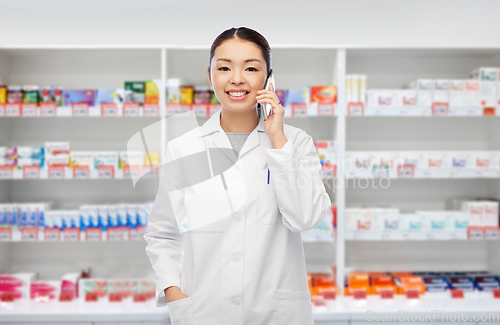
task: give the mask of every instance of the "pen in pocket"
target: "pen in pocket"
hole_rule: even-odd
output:
[[[270,176],[270,171],[268,168],[268,173],[267,184],[269,184]]]

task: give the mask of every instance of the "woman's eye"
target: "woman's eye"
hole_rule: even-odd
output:
[[[247,69],[254,69],[251,71],[259,71],[255,68],[251,67]]]
[[[225,69],[229,69],[226,67],[222,67],[217,70],[228,71],[226,70],[222,70]]]

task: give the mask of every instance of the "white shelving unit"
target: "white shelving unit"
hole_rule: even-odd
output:
[[[302,128],[316,140],[335,140],[339,161],[350,151],[388,150],[500,150],[500,120],[495,116],[475,116],[479,108],[472,108],[455,116],[439,117],[428,116],[424,108],[409,114],[383,114],[367,107],[364,116],[346,116],[345,93],[345,74],[362,73],[368,75],[368,88],[398,88],[404,83],[417,78],[467,78],[470,71],[481,66],[500,66],[500,49],[349,49],[329,47],[309,48],[277,45],[273,49],[273,67],[278,88],[297,88],[309,85],[338,85],[338,102],[336,116],[287,118],[285,123]],[[336,186],[327,181],[327,190],[337,207],[337,234],[335,242],[304,242],[308,272],[325,272],[334,264],[337,268],[336,280],[341,292],[334,303],[328,307],[314,307],[317,324],[332,324],[363,323],[365,310],[370,309],[380,313],[410,307],[415,311],[441,307],[445,310],[460,308],[467,302],[468,312],[500,310],[500,299],[484,296],[466,296],[462,301],[445,298],[422,297],[418,302],[397,298],[391,301],[381,301],[374,297],[361,301],[343,297],[344,277],[349,270],[372,271],[408,271],[484,269],[500,274],[499,241],[475,241],[456,238],[428,240],[408,240],[404,237],[356,238],[344,231],[345,207],[388,205],[404,209],[443,209],[447,198],[459,196],[479,196],[500,198],[500,178],[391,179],[391,186],[385,190],[349,188],[343,165],[338,165]],[[106,48],[5,48],[0,50],[0,83],[14,85],[59,85],[65,88],[121,88],[125,81],[179,78],[190,84],[207,86],[208,47],[152,47]],[[17,242],[0,243],[0,271],[37,271],[42,279],[58,279],[66,272],[92,267],[92,277],[153,277],[143,241],[61,242]],[[93,118],[65,117],[66,107],[58,117],[26,117],[0,118],[0,146],[36,145],[48,141],[69,141],[73,150],[107,150],[126,151],[127,140],[141,129],[166,117],[164,110],[158,117],[97,117]],[[55,208],[73,208],[83,204],[95,203],[142,202],[153,200],[155,196],[136,193],[130,180],[27,180],[0,180],[0,202],[54,201]],[[74,305],[73,312],[64,314],[48,307],[41,312],[38,306],[17,311],[0,309],[0,323],[70,322],[115,324],[124,322],[150,324],[164,322],[168,317],[165,310],[155,311],[151,303],[125,313],[119,308],[112,312],[90,311]],[[164,149],[168,128],[165,122],[157,146]],[[198,125],[204,123],[208,117],[198,117]],[[161,93],[160,105],[164,107],[165,97]]]

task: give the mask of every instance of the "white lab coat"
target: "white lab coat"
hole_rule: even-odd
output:
[[[264,130],[264,121],[261,115],[258,126],[250,133],[233,166],[224,172],[225,188],[220,175],[192,187],[162,195],[157,195],[150,215],[148,231],[144,236],[147,242],[146,250],[156,275],[156,306],[168,305],[172,325],[314,325],[311,298],[309,292],[301,232],[316,227],[325,219],[332,204],[320,176],[321,165],[311,136],[301,129],[284,124],[284,133],[288,141],[281,149],[273,149],[270,141]],[[233,148],[220,123],[220,110],[201,126],[169,142],[166,155],[168,162],[210,148]],[[178,286],[188,298],[167,303],[163,290],[170,286]],[[183,220],[190,222],[186,232],[181,231],[179,225]],[[159,191],[166,183],[161,178]],[[221,216],[213,220],[213,214]],[[205,216],[212,220],[204,220]]]

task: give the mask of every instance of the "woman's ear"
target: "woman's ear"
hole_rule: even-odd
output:
[[[207,73],[211,87],[213,87],[210,74],[210,69],[208,66],[207,71]]]

